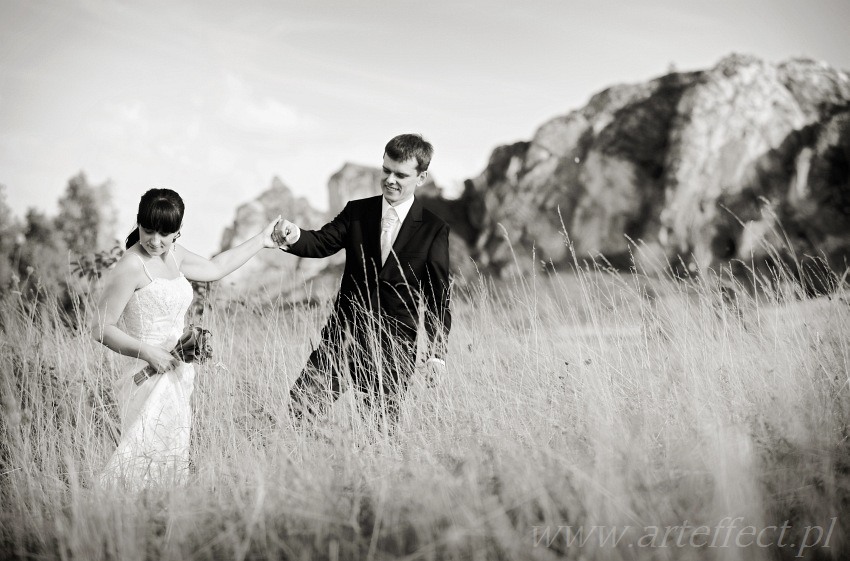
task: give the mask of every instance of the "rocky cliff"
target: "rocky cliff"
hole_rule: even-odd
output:
[[[644,83],[613,86],[591,97],[586,106],[544,123],[531,139],[495,148],[484,171],[467,181],[460,199],[446,200],[432,181],[418,191],[426,205],[452,224],[453,265],[467,277],[477,269],[503,274],[517,269],[528,269],[541,260],[562,269],[574,251],[580,259],[602,255],[615,266],[640,265],[654,269],[676,261],[695,270],[737,260],[763,259],[776,248],[797,255],[824,255],[840,268],[850,255],[850,79],[846,73],[814,60],[794,60],[774,65],[749,56],[730,55],[708,70],[668,74]],[[287,189],[239,208],[233,231],[248,234],[281,209],[308,227],[337,214],[346,201],[379,193],[380,169],[347,164],[329,180],[330,212],[324,215],[296,201]],[[272,263],[258,260],[248,275],[257,279],[281,277],[269,269],[281,266],[278,258]],[[288,256],[293,270],[304,276],[317,273],[324,264],[307,264]],[[240,236],[226,234],[224,248]],[[288,211],[297,207],[304,217]],[[254,219],[249,228],[241,222]]]
[[[467,182],[464,197],[475,208],[479,225],[471,256],[481,264],[499,272],[513,263],[509,246],[522,253],[535,246],[539,259],[561,263],[568,259],[567,235],[579,257],[602,254],[616,264],[628,264],[633,248],[628,239],[642,242],[637,258],[660,264],[680,256],[693,267],[711,266],[730,260],[764,256],[769,244],[785,243],[799,254],[825,252],[836,261],[850,252],[850,159],[848,117],[850,106],[850,81],[846,73],[812,60],[796,60],[776,65],[734,54],[706,71],[670,74],[642,84],[614,86],[592,97],[587,106],[544,123],[530,141],[496,148],[485,171]],[[780,227],[786,231],[787,242],[776,237]]]

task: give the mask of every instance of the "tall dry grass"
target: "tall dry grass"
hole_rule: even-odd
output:
[[[205,313],[204,324],[214,332],[218,362],[197,367],[192,451],[193,475],[188,486],[124,494],[98,489],[96,476],[114,447],[119,425],[111,389],[116,373],[105,349],[63,324],[55,305],[29,310],[16,294],[5,294],[0,305],[2,418],[0,454],[0,548],[5,557],[25,559],[175,559],[717,559],[844,558],[848,551],[850,378],[850,294],[841,287],[828,297],[805,298],[782,273],[755,291],[710,274],[686,280],[611,272],[592,264],[569,272],[503,281],[472,279],[456,291],[447,373],[431,388],[418,375],[404,401],[399,428],[390,436],[358,414],[350,394],[336,403],[328,420],[308,430],[291,428],[286,413],[289,386],[300,372],[328,309],[296,306],[281,300],[255,305],[218,303]],[[764,546],[735,547],[743,529],[784,525],[783,543],[776,532],[762,533]],[[815,528],[831,531],[815,544]],[[624,537],[615,545],[608,531]]]

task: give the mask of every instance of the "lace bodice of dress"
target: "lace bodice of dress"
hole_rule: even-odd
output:
[[[147,285],[135,291],[126,305],[122,317],[125,332],[145,343],[158,346],[169,351],[177,342],[183,331],[185,314],[193,298],[193,290],[188,280],[182,274],[174,279],[155,278]]]

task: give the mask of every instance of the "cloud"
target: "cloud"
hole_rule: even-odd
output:
[[[114,103],[107,105],[106,110],[107,114],[114,118],[114,122],[126,127],[146,130],[149,128],[147,119],[143,114],[143,106],[142,102],[138,100]]]
[[[269,96],[262,97],[255,94],[252,88],[239,78],[231,74],[226,77],[227,94],[222,107],[222,117],[225,122],[239,129],[260,132],[268,131],[285,132],[299,131],[312,128],[315,124],[313,119],[298,110],[294,107]]]
[[[152,123],[145,106],[140,100],[123,100],[121,101],[113,101],[105,103],[101,109],[88,117],[89,126],[95,134],[101,138],[110,142],[127,142],[135,139],[139,139],[147,141],[152,129]]]

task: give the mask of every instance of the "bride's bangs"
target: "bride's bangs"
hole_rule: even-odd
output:
[[[183,216],[181,211],[168,201],[164,200],[159,200],[148,206],[144,215],[138,215],[138,221],[140,226],[164,234],[169,234],[177,232],[181,226]]]

